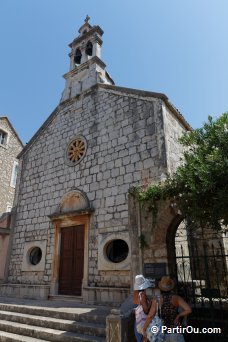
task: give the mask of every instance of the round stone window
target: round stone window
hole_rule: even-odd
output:
[[[29,256],[29,260],[32,265],[38,265],[41,260],[42,256],[42,252],[41,248],[37,247],[34,247],[30,252]]]
[[[123,261],[127,258],[129,251],[128,245],[127,244],[124,240],[118,239],[117,239],[109,242],[106,246],[106,250],[105,250],[107,258],[112,262],[114,263],[118,263]]]
[[[66,155],[67,160],[70,164],[71,165],[75,165],[81,161],[84,158],[86,151],[87,146],[85,138],[81,136],[74,138],[69,144],[67,148]]]

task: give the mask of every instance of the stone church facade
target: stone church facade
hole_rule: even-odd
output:
[[[182,116],[163,94],[120,87],[116,86],[107,71],[101,57],[102,38],[103,32],[99,26],[91,26],[88,18],[79,30],[79,35],[70,45],[70,71],[64,75],[66,83],[60,103],[19,155],[22,165],[16,200],[16,212],[12,221],[13,231],[7,281],[0,286],[0,294],[36,298],[44,298],[57,295],[80,296],[85,302],[92,303],[122,302],[128,295],[131,287],[132,251],[132,238],[129,234],[128,190],[131,186],[160,181],[169,172],[175,170],[182,152],[178,140],[182,133],[191,129]],[[138,240],[137,234],[133,239]]]

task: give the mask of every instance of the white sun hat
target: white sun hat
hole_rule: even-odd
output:
[[[144,290],[150,287],[152,287],[151,281],[148,279],[147,279],[142,275],[136,275],[135,280],[134,286],[134,290],[141,291],[139,290]]]

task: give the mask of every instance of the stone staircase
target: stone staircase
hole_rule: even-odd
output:
[[[27,301],[16,300],[12,303],[0,299],[0,342],[36,342],[40,341],[79,342],[105,342],[106,330],[106,316],[110,313],[110,308],[104,307],[84,305],[77,303],[75,308],[72,303],[43,301],[43,302],[25,300]]]

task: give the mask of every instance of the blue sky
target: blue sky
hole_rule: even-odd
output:
[[[1,40],[0,77],[0,115],[7,115],[23,142],[28,142],[33,135],[58,104],[64,87],[63,74],[69,70],[68,44],[78,35],[78,30],[88,13],[91,18],[91,25],[99,25],[104,30],[103,59],[107,65],[107,69],[118,86],[133,88],[165,93],[173,104],[178,108],[193,128],[200,127],[210,114],[215,117],[228,110],[228,0],[222,0],[58,0],[1,0],[0,5],[0,36]]]

